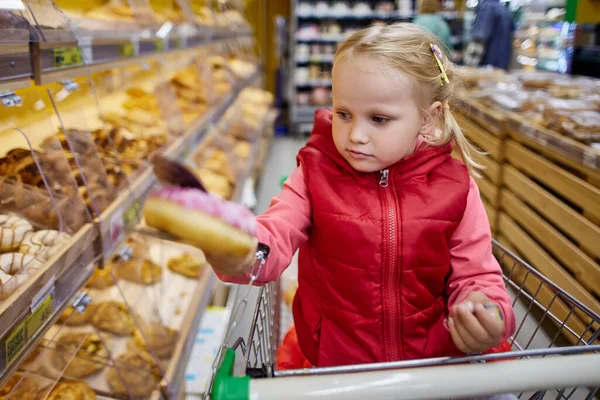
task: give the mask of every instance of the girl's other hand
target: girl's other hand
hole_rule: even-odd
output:
[[[232,258],[231,256],[218,253],[213,254],[205,251],[205,255],[208,262],[216,272],[224,275],[233,277],[243,275],[251,271],[256,262],[256,250],[252,250],[244,259]],[[256,249],[258,245],[258,241],[257,240],[253,248]]]
[[[463,303],[454,305],[450,311],[450,316],[448,321],[448,325],[454,344],[462,351],[466,353],[478,353],[483,352],[500,344],[505,331],[505,326],[501,310],[498,306],[494,303],[484,294],[480,292],[472,292]]]

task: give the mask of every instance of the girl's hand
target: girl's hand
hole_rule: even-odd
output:
[[[208,262],[216,272],[231,277],[243,275],[250,271],[256,262],[256,250],[252,250],[244,259],[239,259],[217,253],[213,254],[205,251],[205,255]],[[258,242],[257,240],[253,249],[256,249]]]
[[[463,303],[453,306],[450,312],[450,317],[448,321],[448,325],[454,344],[462,351],[466,353],[479,353],[499,345],[505,330],[505,326],[501,312],[498,306],[491,301],[486,295],[480,292],[472,292]]]

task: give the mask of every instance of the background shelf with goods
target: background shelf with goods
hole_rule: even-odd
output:
[[[334,55],[340,42],[357,30],[375,23],[384,23],[396,21],[411,21],[414,13],[414,5],[412,1],[353,1],[349,2],[335,1],[308,1],[300,0],[291,2],[290,31],[290,46],[288,90],[289,108],[289,130],[298,133],[308,133],[312,128],[314,109],[331,105],[331,69]]]
[[[600,256],[596,245],[600,239],[600,102],[600,81],[594,78],[578,77],[539,71],[505,73],[501,71],[464,68],[463,73],[470,87],[461,94],[457,110],[458,119],[468,138],[489,156],[479,158],[485,169],[481,178],[477,180],[494,236],[591,309],[598,312],[600,308]]]
[[[149,163],[154,153],[189,162],[215,195],[240,201],[244,193],[251,198],[273,135],[273,96],[264,90],[252,32],[243,16],[243,5],[152,1],[119,2],[91,1],[84,2],[31,0],[0,9],[0,46],[3,60],[14,63],[13,69],[0,69],[0,224],[2,243],[0,250],[0,394],[6,399],[49,398],[74,389],[84,398],[175,398],[184,391],[184,374],[201,316],[214,297],[216,279],[199,249],[138,234],[145,198],[157,183]]]

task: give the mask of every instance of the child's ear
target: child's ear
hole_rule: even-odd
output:
[[[420,136],[433,136],[435,130],[439,119],[441,117],[443,105],[440,101],[436,101],[429,106],[425,111],[423,117],[422,123],[419,132]]]

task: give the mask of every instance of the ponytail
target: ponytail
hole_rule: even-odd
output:
[[[470,174],[474,177],[480,177],[480,171],[486,168],[475,160],[474,156],[478,154],[481,155],[487,154],[479,150],[468,141],[446,102],[442,109],[443,118],[441,125],[441,134],[432,139],[428,138],[425,139],[426,143],[432,146],[440,146],[453,141],[460,154],[460,155]]]

